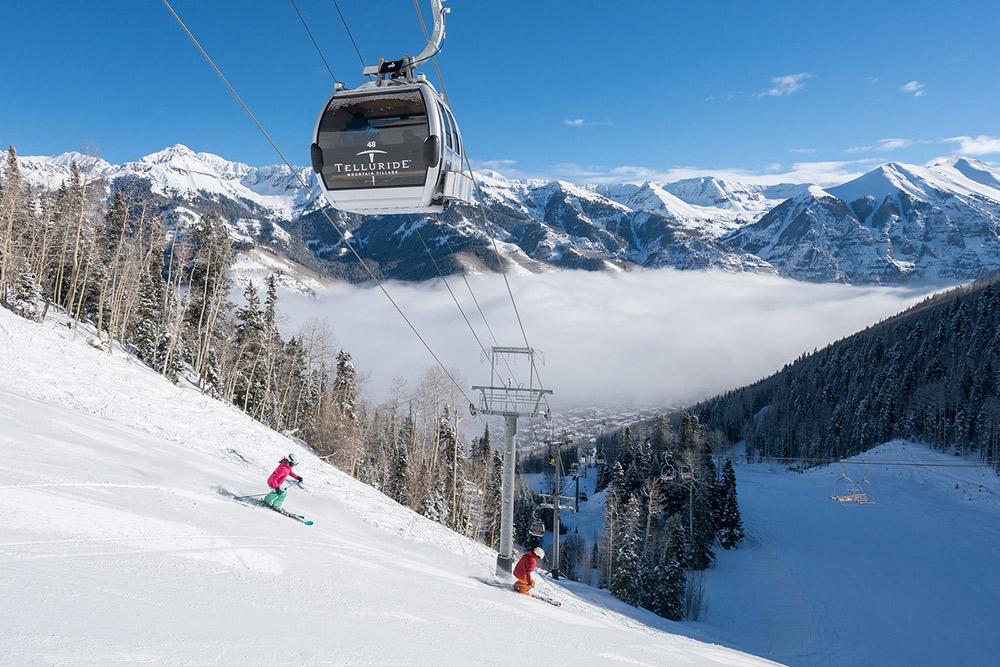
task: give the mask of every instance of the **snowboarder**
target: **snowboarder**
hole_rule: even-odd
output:
[[[270,476],[267,481],[268,485],[272,491],[265,497],[263,502],[268,506],[274,509],[279,509],[284,501],[287,494],[282,485],[288,477],[292,477],[300,483],[303,481],[303,477],[293,472],[292,468],[298,464],[298,459],[294,454],[290,454],[281,460],[278,466]]]
[[[513,585],[514,589],[518,592],[523,594],[530,595],[530,591],[535,585],[532,575],[536,569],[538,561],[546,556],[544,550],[540,547],[536,547],[522,556],[515,567],[513,573],[517,580]]]

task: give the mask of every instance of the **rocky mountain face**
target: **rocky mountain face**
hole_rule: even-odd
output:
[[[307,268],[312,274],[361,281],[369,278],[326,215],[347,228],[350,242],[375,274],[403,280],[424,280],[445,272],[498,270],[493,236],[510,270],[535,272],[556,269],[617,270],[639,267],[765,272],[811,281],[894,284],[912,280],[951,281],[973,278],[1000,267],[1000,172],[980,162],[958,158],[925,167],[889,164],[846,184],[824,190],[804,184],[762,186],[706,177],[671,182],[580,186],[562,181],[511,180],[492,170],[476,173],[483,193],[475,206],[454,206],[440,216],[359,216],[331,210],[309,168],[254,167],[176,145],[122,166],[74,153],[50,157],[21,157],[22,174],[36,189],[53,190],[67,179],[71,162],[98,188],[124,188],[155,203],[173,229],[181,233],[202,214],[215,209],[227,220],[233,238],[242,250],[258,249]]]
[[[952,158],[923,167],[891,162],[847,183],[824,190],[813,187],[775,207],[756,222],[723,236],[724,243],[744,249],[777,267],[784,276],[813,281],[896,284],[912,280],[951,282],[976,278],[1000,267],[1000,171],[968,158]]]

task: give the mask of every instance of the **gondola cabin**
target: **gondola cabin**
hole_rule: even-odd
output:
[[[463,144],[454,116],[444,100],[422,74],[409,81],[383,79],[367,83],[356,89],[337,88],[319,116],[311,149],[312,166],[330,203],[339,210],[363,214],[424,214],[441,212],[451,202],[471,202],[474,181],[464,172]]]

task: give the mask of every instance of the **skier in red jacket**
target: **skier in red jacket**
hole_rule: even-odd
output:
[[[521,557],[514,569],[513,573],[517,580],[513,585],[514,589],[518,592],[524,594],[529,594],[535,584],[532,575],[536,569],[538,561],[545,556],[544,550],[540,547],[536,547]]]
[[[304,479],[292,471],[293,466],[297,465],[298,459],[294,454],[290,454],[281,460],[278,466],[270,476],[267,481],[268,485],[272,491],[265,497],[263,502],[268,506],[276,510],[280,508],[287,494],[282,485],[289,476],[301,483]]]

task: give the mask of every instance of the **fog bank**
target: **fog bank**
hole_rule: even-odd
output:
[[[864,328],[921,300],[931,289],[820,285],[750,274],[664,270],[619,273],[558,272],[510,278],[529,342],[545,355],[540,372],[545,385],[555,390],[552,406],[686,404],[769,375],[797,356]],[[377,398],[387,396],[394,377],[402,377],[412,383],[435,363],[379,289],[336,283],[315,299],[300,295],[282,294],[283,331],[296,334],[309,320],[322,319],[329,323],[338,345],[352,353],[359,371],[368,375],[367,393]],[[437,279],[420,284],[389,282],[386,287],[444,363],[460,372],[468,384],[486,384],[490,368],[443,283]],[[489,274],[468,277],[500,345],[524,344],[501,275]],[[447,279],[485,347],[493,342],[460,275]]]

